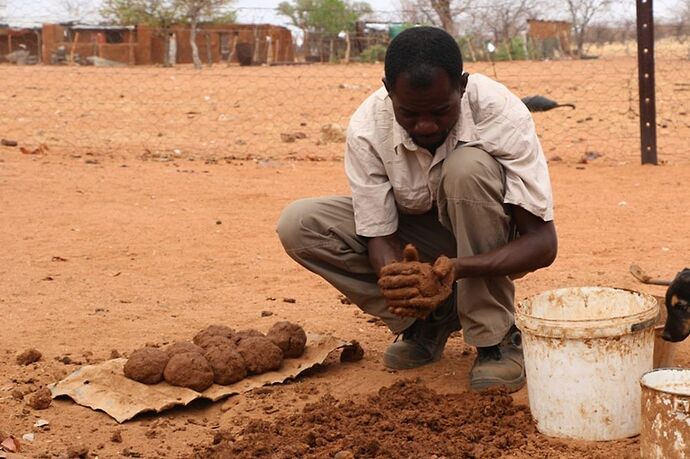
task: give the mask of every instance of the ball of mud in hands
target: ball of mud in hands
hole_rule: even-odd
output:
[[[124,366],[124,373],[127,378],[146,384],[157,384],[163,380],[163,373],[168,362],[169,358],[167,353],[159,349],[151,347],[144,347],[133,352]]]
[[[232,328],[222,325],[210,325],[195,335],[193,339],[194,344],[203,347],[202,344],[203,342],[213,336],[218,336],[223,337],[227,339],[233,339],[235,332]]]
[[[212,385],[214,381],[214,375],[213,370],[206,358],[200,354],[192,352],[173,355],[166,366],[163,374],[165,381],[172,385],[177,386],[186,387],[199,392],[203,391]]]
[[[265,336],[269,339],[282,350],[284,358],[295,358],[300,357],[303,353],[305,348],[307,337],[303,328],[296,324],[286,321],[282,321],[274,324]]]
[[[179,341],[180,342],[175,342],[164,349],[169,358],[174,355],[182,353],[191,352],[200,354],[204,354],[204,349],[191,342],[187,342]]]
[[[278,369],[281,367],[283,360],[283,354],[282,350],[266,337],[249,337],[243,339],[239,342],[238,349],[245,361],[247,367],[247,371],[252,374],[259,374]]]
[[[204,354],[213,371],[214,377],[215,384],[227,385],[241,380],[247,375],[246,364],[244,359],[234,344],[227,342],[218,345],[209,347]]]

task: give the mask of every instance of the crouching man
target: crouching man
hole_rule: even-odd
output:
[[[461,53],[454,39],[440,28],[416,27],[397,35],[386,52],[384,86],[368,97],[352,116],[347,135],[345,169],[353,196],[319,197],[292,202],[282,213],[276,230],[287,253],[302,266],[324,278],[364,311],[381,318],[393,333],[403,335],[385,350],[384,365],[394,369],[412,369],[440,359],[450,333],[462,328],[466,343],[477,347],[477,356],[470,374],[470,387],[476,390],[502,385],[513,391],[524,385],[525,377],[520,335],[514,324],[514,286],[511,278],[551,265],[557,254],[557,244],[550,179],[544,155],[530,114],[522,102],[505,87],[483,75],[464,73]]]

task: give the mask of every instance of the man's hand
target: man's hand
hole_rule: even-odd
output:
[[[446,299],[450,296],[455,279],[454,266],[453,262],[445,256],[440,256],[433,265],[420,262],[417,250],[413,245],[409,244],[405,247],[403,254],[403,261],[390,263],[382,268],[378,284],[391,311],[400,316],[424,318]]]

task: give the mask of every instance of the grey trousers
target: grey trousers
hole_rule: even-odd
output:
[[[440,255],[463,257],[482,253],[505,245],[510,239],[511,218],[503,200],[505,185],[505,174],[501,165],[487,153],[474,147],[460,147],[449,154],[442,164],[441,180],[436,209],[421,215],[399,215],[398,235],[406,243],[412,243],[418,248],[422,261],[432,262]],[[377,285],[377,277],[368,259],[367,238],[356,235],[351,197],[337,196],[302,199],[289,204],[283,211],[278,221],[277,232],[288,255],[304,267],[325,279],[365,312],[381,318],[393,333],[399,333],[411,325],[414,319],[398,317],[389,311]],[[457,281],[456,294],[458,313],[466,343],[477,346],[490,346],[500,343],[513,323],[514,301],[514,284],[508,276],[494,277],[464,278]]]

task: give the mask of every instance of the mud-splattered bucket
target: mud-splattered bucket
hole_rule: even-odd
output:
[[[685,459],[690,458],[690,369],[670,368],[664,368],[645,373],[640,380],[642,395],[642,422],[640,440],[640,451],[642,459]]]
[[[654,342],[654,326],[657,320],[658,306],[653,296],[624,290],[601,287],[583,287],[562,289],[546,292],[520,302],[516,311],[516,323],[522,332],[530,408],[540,432],[549,436],[598,441],[620,439],[640,434],[640,392],[639,379],[643,373],[652,369]]]

